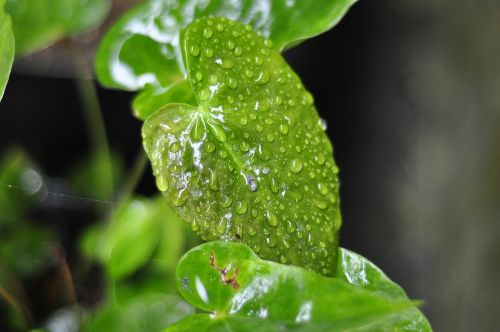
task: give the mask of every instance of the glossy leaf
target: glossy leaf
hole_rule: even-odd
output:
[[[179,290],[184,298],[196,307],[209,312],[216,318],[228,316],[253,317],[262,319],[262,323],[278,328],[277,323],[293,325],[310,325],[308,330],[327,330],[342,331],[377,324],[382,320],[388,320],[414,305],[406,299],[393,300],[383,294],[356,287],[336,278],[327,278],[300,268],[262,260],[245,245],[225,242],[210,242],[194,248],[182,257],[179,263],[176,275]]]
[[[367,259],[351,251],[341,248],[340,253],[338,269],[337,268],[339,278],[357,287],[384,294],[389,298],[396,300],[403,300],[408,298],[402,288],[388,278],[380,269]],[[403,331],[412,331],[419,332],[432,331],[430,324],[422,313],[417,308],[413,308],[401,314],[391,321],[383,322],[378,325],[378,330],[394,331],[392,330]]]
[[[4,6],[5,0],[0,0],[0,100],[1,102],[4,92],[10,73],[14,57],[14,50],[15,46],[14,37],[12,30],[11,17],[4,12]]]
[[[153,260],[164,268],[173,267],[179,256],[183,243],[181,227],[177,217],[165,203],[160,200],[148,201],[144,199],[132,199],[110,222],[109,226],[104,230],[99,227],[89,230],[83,239],[82,244],[83,252],[90,257],[96,257],[104,266],[108,275],[115,280],[123,279]]]
[[[313,105],[312,97],[278,52],[270,47],[271,43],[252,31],[251,27],[222,18],[204,18],[195,22],[187,29],[183,46],[186,51],[187,70],[199,105],[171,104],[149,117],[143,128],[144,147],[152,163],[158,187],[183,219],[206,240],[219,239],[247,243],[263,258],[299,266],[327,275],[333,275],[336,265],[337,233],[341,223],[338,199],[337,168],[332,157],[332,147],[324,131],[324,126]]]
[[[92,332],[141,332],[145,331],[150,332],[156,332],[161,330],[182,318],[192,313],[193,309],[178,297],[173,295],[157,294],[139,295],[120,306],[112,303],[107,304],[97,310],[85,319],[82,330]]]
[[[284,0],[208,0],[181,0],[174,3],[169,0],[150,0],[133,9],[118,21],[106,35],[97,54],[96,69],[99,80],[104,86],[130,90],[143,89],[147,84],[158,85],[165,87],[184,77],[183,61],[180,46],[180,31],[196,19],[207,15],[219,16],[250,24],[260,33],[273,41],[277,50],[281,50],[302,40],[319,34],[333,27],[356,0],[316,0],[312,1]]]
[[[134,98],[132,106],[135,116],[142,120],[144,120],[153,113],[170,103],[182,101],[182,102],[194,105],[197,103],[189,81],[186,80],[179,83],[174,84],[165,88],[160,86],[149,86],[142,91]]]
[[[24,54],[38,50],[47,46],[61,38],[77,34],[94,28],[102,22],[106,16],[110,8],[111,2],[108,0],[7,0],[6,9],[8,13],[12,16],[14,33],[16,37],[16,54]]]

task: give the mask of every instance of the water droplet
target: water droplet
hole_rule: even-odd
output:
[[[218,32],[222,32],[224,29],[223,25],[219,23],[216,25],[216,28]]]
[[[209,170],[209,174],[210,172],[209,179],[209,187],[210,189],[215,191],[218,190],[217,174],[214,170],[210,169]]]
[[[181,147],[181,146],[178,142],[174,142],[169,145],[169,151],[174,153],[179,151]]]
[[[239,124],[243,126],[246,126],[248,122],[247,118],[245,117],[241,117],[239,120]],[[249,135],[246,133],[245,133],[245,134]]]
[[[231,77],[228,80],[228,84],[230,88],[235,89],[236,89],[238,85],[238,81],[235,79]]]
[[[277,193],[279,190],[279,182],[276,178],[272,178],[271,181],[271,190],[273,193]]]
[[[309,177],[312,179],[314,179],[316,177],[316,173],[312,171],[309,173]]]
[[[235,45],[234,41],[230,40],[227,40],[226,45],[229,50],[233,50],[235,46]]]
[[[197,71],[195,75],[195,77],[197,81],[201,81],[203,78],[203,74],[199,71]]]
[[[216,230],[218,234],[223,235],[225,233],[227,226],[227,221],[225,217],[221,218],[221,219],[216,227]]]
[[[305,93],[304,91],[303,100],[303,104],[308,105],[312,105],[314,101],[313,97],[310,93],[306,91]]]
[[[301,160],[297,159],[293,159],[291,162],[289,167],[292,172],[294,173],[298,173],[302,170],[303,166],[303,164]]]
[[[267,38],[264,42],[264,45],[269,48],[271,48],[273,45],[272,41],[268,39]]]
[[[243,214],[247,212],[247,202],[245,201],[238,201],[238,202],[235,208],[236,213],[241,214]]]
[[[181,190],[176,193],[173,190],[171,197],[171,202],[175,205],[173,206],[179,207],[185,204],[187,200],[187,195],[185,192],[185,190]]]
[[[270,226],[275,227],[278,225],[278,220],[277,216],[273,213],[271,212],[267,212],[265,215],[267,221]]]
[[[217,83],[218,79],[217,75],[215,74],[210,74],[208,78],[208,83],[211,85],[215,85]]]
[[[213,32],[211,28],[206,27],[205,29],[204,27],[203,33],[203,37],[207,39],[209,39],[213,36]]]
[[[285,193],[285,197],[295,202],[296,203],[300,202],[303,198],[303,194],[299,191],[287,190]]]
[[[220,66],[225,69],[229,69],[233,68],[235,62],[228,58],[222,58],[220,62]]]
[[[269,142],[273,142],[275,139],[274,135],[271,133],[270,132],[267,136],[267,141]]]
[[[328,187],[323,183],[318,183],[318,188],[319,192],[323,195],[326,195],[328,192]]]
[[[224,196],[222,203],[222,206],[225,208],[229,207],[232,203],[232,198],[228,196]]]
[[[227,135],[225,131],[219,126],[215,124],[211,123],[210,126],[215,137],[221,142],[226,142],[227,140]]]
[[[327,202],[323,201],[324,200],[314,199],[313,201],[315,205],[319,208],[323,210],[326,209],[328,205]]]
[[[241,47],[237,46],[236,46],[234,50],[235,51],[233,51],[236,56],[241,56],[243,52],[243,49]]]
[[[248,142],[244,141],[242,141],[239,146],[241,151],[244,152],[248,152],[250,148],[250,146]]]
[[[190,50],[190,54],[193,56],[197,57],[199,55],[200,51],[200,49],[198,45],[194,44],[192,46],[191,44]]]
[[[206,88],[203,89],[198,92],[198,96],[201,101],[205,101],[209,99],[210,97],[210,90]]]
[[[162,175],[160,175],[156,177],[156,184],[159,190],[163,192],[167,191],[169,187],[169,185],[167,177]]]
[[[255,64],[259,65],[259,66],[263,64],[264,61],[263,58],[257,55],[258,56],[255,56],[254,60]]]
[[[279,128],[280,132],[284,135],[287,135],[289,131],[289,128],[287,124],[280,124]]]
[[[247,68],[244,73],[247,78],[252,78],[253,76],[254,75],[252,70]]]
[[[255,79],[255,82],[259,84],[265,84],[269,82],[270,80],[270,75],[268,71],[263,70],[258,73]]]
[[[215,146],[213,143],[209,143],[205,145],[205,150],[210,153],[214,151],[216,147]]]
[[[296,226],[294,222],[292,221],[287,221],[286,230],[288,233],[292,233],[295,232],[296,228]]]
[[[213,55],[213,49],[209,47],[207,47],[203,49],[203,53],[207,58],[211,58]]]
[[[314,157],[316,161],[319,165],[323,165],[325,162],[325,156],[322,154],[320,153],[318,154]]]

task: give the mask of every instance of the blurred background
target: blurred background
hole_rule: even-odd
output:
[[[496,331],[500,323],[500,240],[500,2],[496,0],[465,1],[387,0],[380,2],[361,0],[334,29],[287,52],[285,56],[315,97],[318,111],[328,124],[328,133],[334,144],[336,160],[340,168],[343,223],[340,245],[360,253],[374,262],[406,290],[411,298],[425,300],[423,310],[436,331]],[[77,237],[97,218],[96,211],[116,202],[91,189],[100,179],[78,181],[78,166],[94,147],[85,125],[91,121],[82,108],[81,92],[94,93],[85,82],[75,81],[74,63],[70,54],[72,46],[87,51],[81,61],[90,63],[102,32],[124,10],[137,1],[116,1],[110,16],[102,28],[77,38],[70,47],[63,41],[50,48],[17,61],[0,106],[0,156],[14,156],[36,166],[41,172],[28,175],[23,182],[37,186],[43,173],[43,189],[29,218],[43,221],[41,226],[57,229],[57,246],[63,252],[71,270],[83,267],[70,265],[78,251]],[[96,92],[101,107],[108,139],[117,169],[130,170],[141,147],[140,132],[141,122],[132,117],[130,105],[133,94],[98,87]],[[85,278],[77,282],[76,296],[92,303],[99,298],[100,271],[89,267]],[[139,182],[138,192],[146,197],[157,193],[149,167]],[[54,279],[53,270],[34,277],[30,292]],[[23,190],[1,180],[0,189],[9,196]],[[44,319],[50,308],[44,308],[34,319]],[[10,235],[4,232],[0,236],[1,247]],[[63,272],[56,273],[59,278],[69,277]],[[0,217],[6,219],[6,209]]]

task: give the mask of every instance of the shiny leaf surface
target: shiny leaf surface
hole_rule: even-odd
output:
[[[246,243],[263,258],[299,266],[327,275],[333,275],[336,267],[337,235],[341,223],[338,199],[337,168],[332,157],[332,147],[324,131],[324,125],[314,108],[312,96],[306,91],[300,80],[270,43],[247,26],[222,18],[203,18],[190,25],[185,34],[184,46],[189,77],[199,105],[171,104],[149,117],[143,128],[144,147],[151,161],[159,189],[184,220],[206,240],[219,239]]]
[[[7,0],[6,9],[8,13],[12,16],[14,33],[16,38],[16,54],[24,54],[32,52],[45,47],[59,39],[68,36],[80,33],[96,27],[103,21],[109,10],[111,3],[109,0]]]
[[[249,24],[260,33],[274,41],[275,49],[281,50],[302,40],[319,34],[329,29],[337,23],[356,0],[317,0],[313,1],[283,0],[214,0],[210,1],[202,0],[188,1],[150,0],[133,9],[118,21],[105,37],[98,52],[96,63],[96,69],[100,82],[108,87],[132,90],[142,89],[148,84],[166,86],[185,76],[180,47],[180,31],[196,19],[210,15],[223,17]]]
[[[14,57],[15,46],[14,37],[12,30],[11,17],[4,12],[4,6],[5,0],[0,0],[0,102],[2,98],[4,93],[10,73]]]
[[[337,276],[341,279],[357,287],[383,294],[392,299],[397,300],[403,300],[408,298],[402,288],[388,278],[380,269],[367,259],[351,251],[341,248]],[[432,331],[430,324],[422,313],[416,308],[412,308],[400,314],[395,318],[386,322],[383,322],[378,325],[378,330],[385,331],[413,331],[418,332]]]
[[[176,275],[179,291],[186,300],[198,308],[212,313],[211,320],[200,318],[207,327],[207,331],[218,330],[214,327],[224,327],[223,323],[228,316],[261,318],[261,326],[275,330],[282,330],[285,326],[308,329],[342,331],[350,329],[379,325],[382,320],[389,322],[400,313],[412,308],[412,303],[406,299],[392,299],[384,294],[356,287],[338,278],[327,278],[300,268],[262,260],[245,245],[225,242],[210,242],[194,248],[181,258]],[[195,322],[199,318],[189,318]],[[183,323],[185,327],[192,323]],[[222,323],[216,323],[220,318]],[[252,321],[258,324],[257,320]]]

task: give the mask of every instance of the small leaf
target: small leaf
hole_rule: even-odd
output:
[[[306,326],[311,324],[318,330],[341,331],[358,328],[391,318],[395,315],[413,306],[412,302],[405,300],[393,300],[382,294],[358,288],[336,278],[327,278],[299,268],[261,260],[246,245],[224,242],[210,242],[194,248],[182,257],[179,263],[176,277],[179,290],[186,300],[198,308],[212,313],[213,320],[202,324],[222,326],[212,322],[228,316],[260,318],[263,326],[277,327],[277,323]],[[203,331],[203,325],[199,330]]]
[[[144,147],[152,163],[158,187],[183,220],[205,240],[219,239],[246,243],[263,258],[299,266],[327,275],[333,275],[336,267],[337,233],[341,224],[338,195],[337,167],[332,157],[332,147],[324,131],[324,126],[313,105],[312,97],[278,52],[270,47],[269,41],[252,31],[251,27],[222,18],[205,18],[195,22],[187,29],[183,43],[189,77],[198,101],[199,107],[183,104],[171,104],[151,115],[143,126]],[[199,52],[191,53],[192,48],[198,48]]]
[[[158,86],[148,86],[134,98],[132,107],[133,107],[134,114],[138,119],[145,120],[150,115],[156,111],[159,110],[169,103],[177,102],[181,102],[194,105],[197,103],[189,81],[183,81],[183,82],[169,86],[165,88]]]
[[[392,281],[377,267],[371,262],[360,255],[348,250],[341,248],[340,251],[339,264],[337,269],[339,278],[357,287],[381,293],[394,300],[403,300],[408,298],[402,288]],[[396,316],[392,321],[380,323],[378,326],[380,330],[414,331],[419,332],[432,331],[430,324],[422,313],[416,308],[412,308]]]
[[[208,2],[204,0],[181,0],[173,6],[169,0],[150,0],[133,9],[120,19],[106,35],[103,40],[96,59],[96,72],[101,83],[108,87],[130,90],[140,90],[148,84],[166,87],[185,74],[180,46],[180,32],[196,19],[210,15],[224,17],[251,25],[260,33],[273,41],[276,50],[280,50],[328,30],[336,24],[356,0],[324,0],[304,1],[276,0],[246,1],[220,0]]]
[[[8,13],[12,16],[14,33],[16,38],[16,54],[25,54],[39,50],[64,37],[80,33],[96,27],[104,20],[110,8],[111,2],[108,0],[7,0],[6,9]]]
[[[0,0],[0,101],[2,100],[3,94],[8,81],[14,57],[15,45],[14,39],[14,35],[12,31],[12,27],[11,20],[10,16],[6,14],[4,10],[4,6],[5,0]]]

